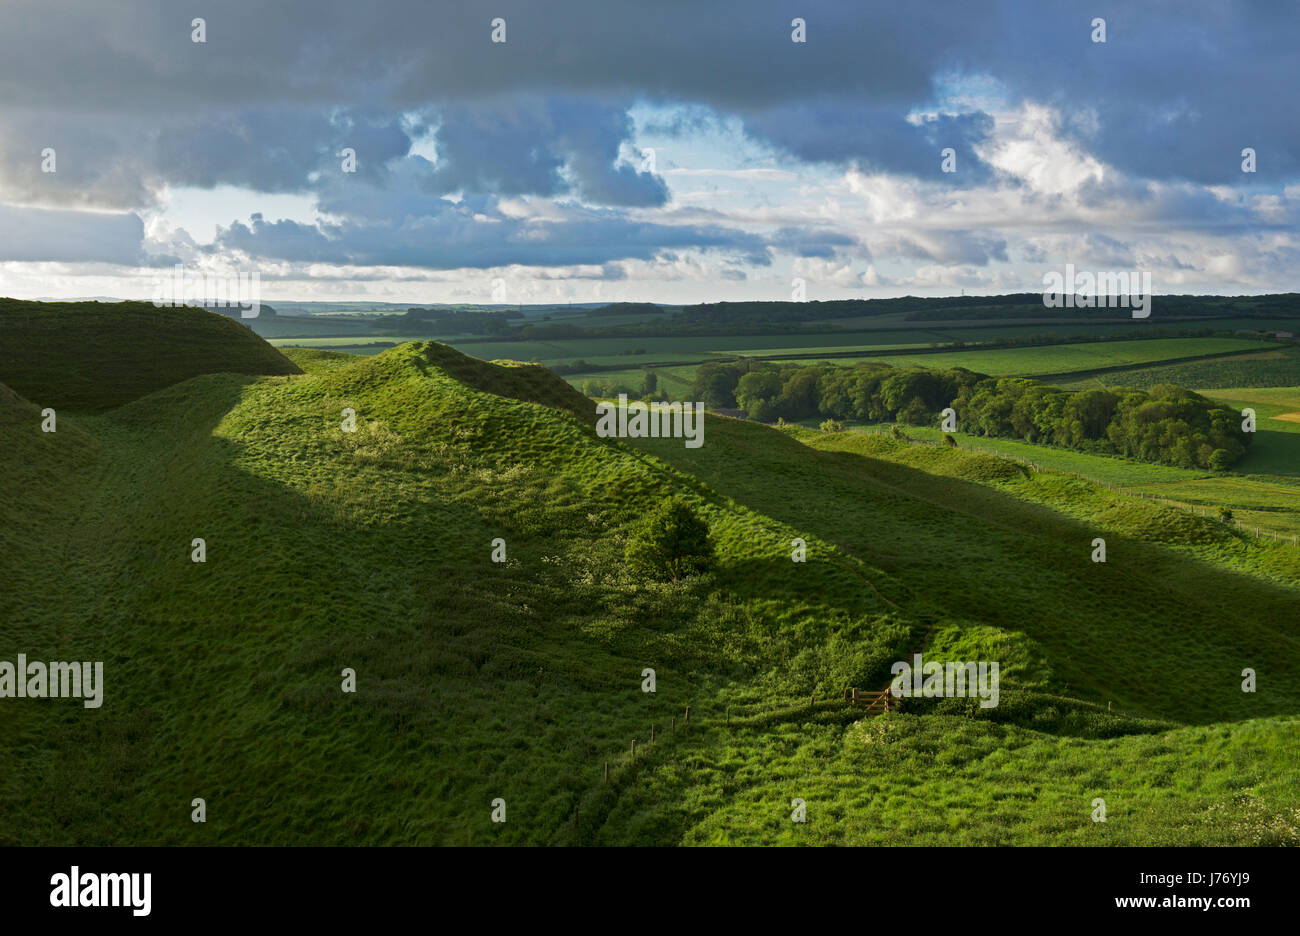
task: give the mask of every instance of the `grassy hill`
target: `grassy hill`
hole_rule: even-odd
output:
[[[0,843],[663,844],[724,842],[1300,842],[1296,765],[1300,684],[1295,561],[1218,527],[1105,501],[1105,490],[1032,477],[991,456],[776,429],[709,416],[703,448],[597,438],[591,402],[542,368],[477,361],[436,343],[413,342],[372,357],[291,350],[289,374],[200,373],[112,410],[61,415],[58,433],[41,433],[32,402],[0,391],[0,473],[16,496],[0,502],[0,564],[17,587],[0,590],[0,657],[104,660],[105,704],[93,712],[70,700],[0,702]],[[840,700],[844,686],[880,687],[892,662],[919,645],[933,658],[1001,660],[1003,704],[991,710],[923,701],[871,722]],[[717,571],[676,588],[635,577],[622,561],[628,531],[665,496],[684,497],[708,519],[720,555]],[[1090,823],[1092,797],[1105,795],[1119,821]],[[1112,556],[1104,567],[1087,559],[1093,535],[1106,535]],[[791,827],[790,797],[808,799],[810,824]],[[1259,669],[1259,693],[1240,693],[1242,667]],[[190,822],[192,798],[207,799],[208,822]],[[807,540],[808,562],[790,561],[793,538]],[[494,798],[508,801],[507,822],[489,821]],[[206,539],[206,563],[191,562],[192,538]],[[356,670],[357,693],[340,691],[343,668]],[[644,668],[656,669],[657,693],[641,692]],[[496,537],[507,542],[507,562],[490,560]],[[356,432],[342,431],[343,409],[356,411]]]
[[[0,298],[0,383],[42,407],[87,411],[110,409],[197,375],[224,372],[247,374],[291,374],[299,369],[261,338],[232,318],[194,307],[158,308],[146,302],[99,303],[95,302],[43,303]]]
[[[36,586],[0,594],[0,646],[42,657],[106,660],[106,702],[91,717],[76,704],[11,705],[0,731],[0,837],[8,842],[537,842],[562,836],[574,804],[600,777],[603,761],[677,712],[764,673],[780,684],[789,659],[802,659],[824,694],[876,677],[907,637],[883,601],[858,589],[873,571],[825,546],[827,561],[755,595],[753,568],[778,561],[793,531],[733,504],[654,459],[596,436],[588,423],[550,405],[574,398],[559,378],[487,365],[415,343],[350,364],[320,353],[302,356],[305,377],[199,376],[108,413],[61,421],[59,432],[15,431],[0,471],[27,465],[61,493],[40,529],[8,543],[0,562]],[[622,538],[628,525],[669,492],[688,496],[711,517],[725,565],[717,579],[680,590],[635,580],[622,569]],[[526,401],[478,389],[504,378],[534,384]],[[513,820],[500,827],[484,821],[495,796],[507,797]],[[209,823],[188,822],[192,797],[209,799]],[[645,666],[658,668],[658,694],[639,691]],[[359,692],[340,692],[342,668],[357,669]],[[31,413],[11,400],[5,418],[22,428]],[[490,562],[493,538],[506,539],[509,562]],[[194,536],[207,542],[207,563],[189,561]],[[357,410],[357,432],[340,430],[345,406]],[[0,528],[25,506],[7,502]]]

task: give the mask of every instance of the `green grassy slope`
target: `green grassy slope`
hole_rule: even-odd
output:
[[[297,368],[261,338],[232,318],[197,308],[157,308],[146,302],[99,303],[95,302],[43,303],[0,298],[0,382],[39,406],[90,412],[115,407],[199,374],[227,372],[245,374],[295,374]]]
[[[654,439],[640,444],[749,506],[802,525],[885,570],[914,593],[904,612],[930,606],[940,621],[926,649],[933,659],[1001,659],[1005,683],[1018,687],[991,715],[966,706],[965,718],[941,713],[953,703],[842,727],[806,722],[765,730],[721,729],[692,757],[689,784],[682,769],[657,771],[627,804],[629,812],[653,802],[673,802],[688,843],[953,844],[1300,844],[1295,685],[1299,629],[1294,620],[1300,564],[1294,549],[1251,546],[1226,528],[1058,475],[1030,472],[978,453],[914,446],[856,433],[779,432],[750,423],[713,417],[706,447],[691,452]],[[1117,728],[1102,713],[1111,702],[1116,710],[1202,725],[1165,730],[1143,722]],[[1273,697],[1240,692],[1242,668],[1268,671]],[[1090,563],[1092,536],[1105,536],[1110,552],[1105,566]],[[808,825],[788,821],[792,796],[808,802]],[[1108,823],[1090,822],[1094,798],[1108,802]]]
[[[1127,490],[1178,502],[1198,513],[1216,517],[1219,507],[1231,508],[1238,526],[1287,538],[1300,537],[1300,480],[1293,476],[1300,474],[1300,432],[1290,431],[1288,422],[1266,414],[1268,410],[1285,411],[1287,405],[1270,402],[1283,397],[1270,390],[1239,390],[1230,393],[1261,394],[1260,428],[1245,458],[1238,465],[1250,471],[1262,465],[1278,474],[1219,473],[1164,465],[1022,441],[952,433],[954,439],[962,449],[998,454]],[[938,428],[907,426],[906,436],[918,440],[938,443],[944,435]],[[852,430],[889,435],[893,424],[854,425]],[[1235,406],[1254,405],[1252,401],[1215,396]]]
[[[554,407],[473,389],[448,371],[486,386],[502,380],[502,368],[447,357],[445,350],[410,344],[378,358],[303,357],[308,376],[261,378],[207,374],[108,413],[64,421],[58,433],[21,432],[2,469],[26,462],[67,493],[34,536],[39,549],[10,541],[0,563],[42,587],[0,593],[0,657],[104,659],[107,702],[91,714],[70,700],[7,704],[0,742],[0,840],[7,842],[543,842],[568,840],[571,809],[599,783],[603,762],[689,704],[707,710],[732,687],[762,680],[774,691],[831,693],[878,678],[909,637],[884,601],[861,589],[878,572],[818,542],[819,560],[802,575],[776,574],[792,530],[737,506],[652,458],[596,436],[589,425]],[[711,518],[724,565],[715,577],[683,590],[639,583],[622,570],[624,528],[670,491],[694,499]],[[505,374],[550,403],[573,399],[563,382]],[[499,826],[486,821],[494,796],[508,798],[511,820]],[[210,802],[207,825],[189,823],[189,802],[198,795]],[[340,693],[342,667],[357,669],[359,693]],[[658,694],[639,691],[646,666],[658,670]],[[193,536],[207,540],[207,563],[189,561]],[[509,562],[491,563],[491,540],[507,541]],[[341,432],[342,408],[357,410],[357,432]],[[24,425],[31,408],[12,400],[5,409]]]
[[[412,343],[366,359],[310,349],[288,353],[303,375],[199,375],[109,412],[61,417],[57,434],[40,433],[36,407],[0,391],[0,478],[42,479],[1,504],[0,566],[20,587],[0,590],[0,657],[105,660],[106,703],[92,712],[72,700],[0,701],[0,843],[391,843],[1022,842],[1086,842],[1091,796],[1106,795],[1122,820],[1096,831],[1103,841],[1297,841],[1295,766],[1299,694],[1294,565],[1217,527],[1091,500],[1095,492],[1031,478],[994,457],[772,429],[710,416],[703,448],[597,439],[590,423],[595,408],[545,370],[475,361],[437,344]],[[921,702],[867,724],[836,698],[845,685],[880,686],[892,662],[923,641],[930,658],[1001,660],[1004,690],[998,710]],[[621,552],[628,529],[666,494],[685,496],[708,517],[719,548],[719,570],[679,589],[642,582],[625,571]],[[790,797],[809,798],[810,825],[790,829]],[[1243,698],[1238,673],[1248,664],[1260,670],[1260,692]],[[1107,566],[1087,561],[1099,525],[1111,546]],[[692,730],[666,736],[668,726],[691,705]],[[190,823],[191,799],[207,798],[208,823]],[[790,562],[794,536],[808,540],[808,562]],[[340,692],[342,668],[356,669],[358,693]],[[508,822],[490,822],[493,798],[508,800]],[[207,563],[190,562],[192,538],[207,540]],[[643,668],[657,670],[658,693],[640,691]],[[506,539],[508,562],[490,562],[493,538]],[[343,409],[356,410],[356,432],[341,431]],[[642,742],[642,760],[626,764],[630,740]]]
[[[692,751],[690,764],[656,771],[611,814],[620,826],[662,803],[685,828],[684,844],[949,845],[1295,845],[1300,843],[1300,806],[1295,791],[1300,775],[1296,766],[1298,717],[1282,717],[1101,739],[1056,736],[1017,725],[999,725],[955,716],[902,714],[858,722],[848,728],[818,724],[779,725],[772,729],[723,729]],[[791,822],[791,800],[805,800],[806,823]],[[1099,799],[1105,802],[1106,822],[1091,821]]]
[[[944,616],[960,628],[992,627],[1009,638],[1027,637],[1043,648],[1044,658],[1036,661],[1042,686],[1147,716],[1192,723],[1300,712],[1300,626],[1292,613],[1300,594],[1300,552],[1291,547],[1254,548],[1222,524],[1051,473],[1027,477],[1018,465],[983,454],[901,443],[875,435],[794,430],[789,435],[753,423],[716,417],[707,421],[705,447],[690,451],[661,440],[646,440],[643,447],[757,511],[806,528],[884,570],[913,597],[902,610]],[[1239,672],[1248,665],[1272,670],[1271,690],[1242,694]],[[1099,535],[1108,541],[1107,563],[1091,562],[1091,541]]]

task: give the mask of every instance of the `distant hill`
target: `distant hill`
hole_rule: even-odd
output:
[[[204,305],[199,307],[247,323],[252,321],[244,317],[244,310],[237,305]],[[258,303],[257,314],[254,318],[277,316],[277,312],[271,305],[264,303]]]
[[[605,316],[635,314],[662,314],[665,310],[656,304],[647,302],[618,302],[592,310],[589,314],[593,316]]]
[[[147,302],[40,302],[0,298],[0,382],[36,405],[84,411],[108,410],[197,375],[223,372],[257,375],[300,374],[299,368],[240,322],[216,313],[189,307],[159,309]]]
[[[900,315],[904,321],[973,321],[1039,318],[1051,313],[1044,306],[1042,293],[1021,293],[996,296],[923,297],[795,302],[791,301],[750,301],[705,303],[687,306],[671,317],[671,325],[678,326],[711,324],[800,323],[880,315]],[[1207,317],[1294,317],[1300,309],[1300,294],[1287,294],[1230,297],[1224,296],[1164,295],[1154,297],[1154,304],[1160,318]],[[1132,318],[1129,308],[1103,307],[1070,309],[1071,318],[1122,319]]]

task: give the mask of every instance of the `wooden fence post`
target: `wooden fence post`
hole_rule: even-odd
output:
[[[634,762],[636,751],[636,742],[634,738],[631,743],[631,758]]]
[[[607,760],[604,764],[604,782],[608,782],[609,778],[609,763]]]

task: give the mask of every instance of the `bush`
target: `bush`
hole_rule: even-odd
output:
[[[819,427],[822,432],[841,432],[845,430],[844,425],[839,421],[832,419],[827,419],[821,423]]]
[[[1218,507],[1218,513],[1220,520],[1226,523],[1229,523],[1233,521],[1233,512],[1230,508],[1224,507]]]
[[[674,497],[656,508],[633,533],[625,549],[625,559],[632,569],[660,580],[669,578],[675,585],[685,576],[700,574],[712,568],[716,559],[707,523],[687,502]]]
[[[1208,466],[1211,470],[1218,471],[1226,471],[1230,469],[1235,460],[1231,452],[1221,448],[1213,450],[1209,457],[1208,462]]]

